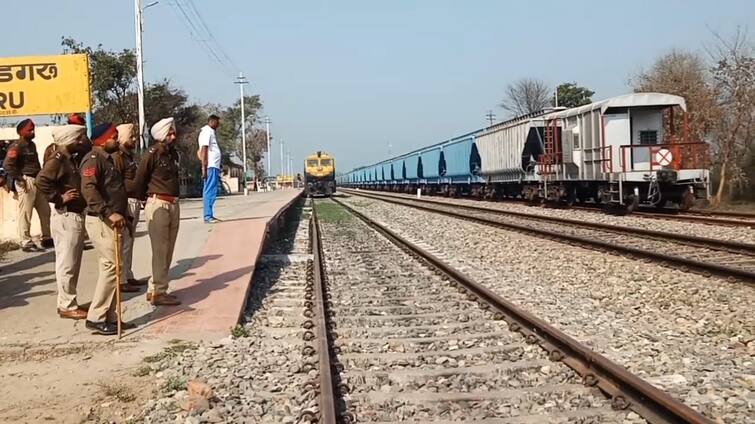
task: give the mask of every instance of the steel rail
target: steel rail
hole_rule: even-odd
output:
[[[318,422],[324,424],[336,424],[338,420],[334,380],[332,374],[332,363],[330,355],[330,341],[327,326],[325,303],[325,289],[324,268],[320,230],[315,207],[313,203],[310,227],[310,237],[313,256],[314,298],[314,305],[316,320],[317,337],[316,348],[319,358],[319,365],[318,369],[320,382],[319,391],[319,411],[322,417]]]
[[[661,219],[685,222],[703,223],[712,225],[733,226],[755,227],[755,213],[716,211],[709,211],[693,209],[682,211],[675,209],[655,209],[650,207],[640,206],[640,208],[632,213],[633,216],[652,219]],[[551,206],[554,208],[581,210],[589,212],[602,212],[604,205],[593,203],[582,203],[569,206],[560,207],[557,205]],[[528,200],[516,198],[503,198],[496,200],[501,202],[527,204]],[[346,191],[355,187],[342,187],[341,190]]]
[[[662,212],[646,212],[640,211],[638,212],[634,212],[633,215],[646,218],[670,220],[685,222],[691,222],[715,225],[734,226],[755,227],[755,221],[750,221],[739,219],[721,218],[717,218],[716,215],[710,215],[703,213],[689,213],[689,211],[674,214]],[[753,217],[743,217],[743,219],[753,219]]]
[[[624,367],[593,351],[565,333],[543,320],[511,303],[463,273],[450,266],[432,254],[410,242],[393,231],[337,199],[331,198],[337,203],[398,246],[409,251],[423,259],[458,283],[484,305],[492,308],[501,314],[508,324],[510,329],[521,333],[529,343],[537,343],[547,351],[551,360],[563,362],[581,376],[585,385],[598,387],[611,397],[612,408],[621,409],[629,408],[652,423],[710,423],[714,422],[688,406],[630,372]]]
[[[500,228],[507,228],[526,233],[531,233],[548,238],[561,239],[581,246],[596,247],[603,249],[646,258],[675,265],[684,268],[693,268],[705,273],[715,274],[726,277],[736,277],[750,284],[755,284],[755,272],[708,262],[704,262],[660,252],[651,251],[629,246],[625,246],[600,240],[526,226],[447,210],[443,210],[420,204],[414,199],[368,193],[347,191],[358,196],[366,197],[453,217]],[[498,214],[498,210],[477,207],[466,205],[459,205],[429,200],[423,202],[460,209],[474,209],[488,213]],[[589,226],[598,225],[594,223],[584,224],[580,221],[558,218],[553,221],[572,225]],[[662,237],[669,234],[672,238],[684,240],[684,236],[670,233],[656,232],[649,230],[637,229],[640,233],[649,231],[656,233],[655,237]],[[516,212],[503,211],[504,214],[525,218],[536,219],[543,216],[533,216]],[[746,251],[751,252],[755,246],[742,243]],[[619,227],[630,233],[636,229],[627,227]],[[712,240],[698,237],[693,239]],[[548,218],[540,220],[549,222]],[[726,241],[726,244],[735,243]],[[599,224],[603,226],[609,224]]]
[[[360,191],[343,190],[349,193],[380,198],[387,197],[414,202],[421,202],[439,205],[500,215],[506,215],[542,221],[559,223],[614,232],[634,235],[638,234],[660,239],[671,239],[719,250],[724,249],[755,254],[755,244],[688,235],[633,227],[628,227],[611,224],[588,222],[572,219],[496,209],[487,207],[463,204],[451,203],[430,199],[417,199],[384,193],[367,193]]]
[[[692,210],[683,211],[683,213],[696,215],[711,216],[713,217],[718,216],[732,217],[748,219],[755,219],[755,213],[742,212],[724,211],[710,211],[694,209],[690,209]]]

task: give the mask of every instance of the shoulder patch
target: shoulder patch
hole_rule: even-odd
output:
[[[82,170],[82,175],[86,177],[94,177],[96,174],[96,167],[87,167]]]
[[[7,153],[7,157],[11,158],[12,159],[17,157],[18,155],[18,150],[15,148],[11,148]]]

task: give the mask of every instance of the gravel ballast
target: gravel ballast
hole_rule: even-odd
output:
[[[752,288],[741,283],[729,283],[719,278],[708,278],[618,256],[610,255],[392,204],[353,196],[347,202],[411,241],[430,251],[506,298],[542,318],[710,417],[725,423],[753,422],[755,414],[755,340],[755,320],[751,317],[755,306],[755,294]],[[699,234],[711,237],[711,226],[697,225]],[[567,213],[572,211],[542,210],[546,213]],[[647,227],[649,219],[636,218]],[[584,213],[594,220],[596,214]],[[675,223],[686,226],[695,224]]]

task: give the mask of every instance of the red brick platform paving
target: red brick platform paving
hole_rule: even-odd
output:
[[[149,333],[159,337],[171,336],[176,337],[205,338],[220,337],[229,334],[231,328],[237,324],[243,312],[255,265],[261,255],[266,233],[273,229],[273,224],[299,197],[292,197],[279,202],[265,202],[263,211],[255,211],[255,215],[264,217],[235,220],[215,224],[201,252],[194,261],[190,272],[171,283],[171,293],[175,295],[182,301],[181,305],[174,307],[161,307],[152,315],[152,323],[149,327]]]

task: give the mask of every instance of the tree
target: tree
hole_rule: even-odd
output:
[[[148,126],[166,117],[174,117],[178,137],[176,146],[179,152],[183,176],[190,177],[199,177],[201,168],[197,155],[198,144],[197,139],[199,131],[207,119],[208,114],[198,105],[190,103],[187,95],[182,89],[172,86],[169,80],[164,80],[158,83],[148,85],[145,89],[145,119]],[[130,94],[135,97],[135,93]]]
[[[100,122],[134,122],[136,118],[136,99],[133,95],[136,73],[136,57],[133,49],[125,49],[119,52],[106,50],[100,44],[95,48],[87,46],[71,37],[61,37],[61,43],[64,54],[81,53],[89,55],[90,65],[90,82],[94,100],[93,111]]]
[[[508,85],[505,91],[504,97],[499,106],[516,116],[534,112],[541,110],[551,105],[552,94],[547,84],[541,80],[535,79],[524,78]]]
[[[246,135],[247,165],[252,167],[257,175],[262,175],[263,173],[260,161],[267,148],[265,131],[257,128],[256,125],[259,121],[259,115],[262,108],[262,103],[259,95],[244,96],[244,106],[246,125]],[[231,106],[223,109],[217,106],[213,107],[222,119],[218,131],[218,140],[225,159],[232,153],[236,153],[239,157],[243,157],[241,143],[241,113],[240,99]]]
[[[728,186],[734,187],[741,196],[749,185],[749,173],[755,173],[752,169],[755,147],[755,61],[752,46],[745,32],[738,30],[729,41],[715,34],[717,43],[710,55],[714,65],[706,64],[705,60],[697,54],[676,50],[659,58],[649,70],[638,75],[630,81],[636,92],[654,91],[674,94],[684,97],[687,105],[690,141],[704,141],[711,144],[713,152],[713,167],[715,179],[718,183],[715,195],[710,203],[715,207],[723,201]],[[674,123],[677,127],[682,124],[678,120]]]
[[[720,205],[726,190],[727,181],[741,192],[750,184],[744,167],[752,157],[755,141],[755,57],[753,46],[748,40],[746,32],[738,29],[732,38],[727,40],[714,33],[719,43],[713,55],[715,63],[711,70],[713,81],[719,95],[719,106],[722,112],[715,138],[719,168],[719,184],[712,202],[713,207]]]
[[[576,82],[567,83],[559,84],[556,91],[557,105],[555,101],[553,106],[557,106],[571,108],[582,106],[591,103],[594,91],[584,87],[578,86]]]
[[[697,142],[706,140],[720,119],[720,110],[717,103],[718,94],[715,86],[711,81],[705,61],[698,55],[687,51],[674,50],[657,59],[649,70],[641,72],[629,81],[635,92],[659,92],[677,95],[686,99],[689,127],[689,141]],[[682,120],[675,120],[675,134],[681,133]]]

